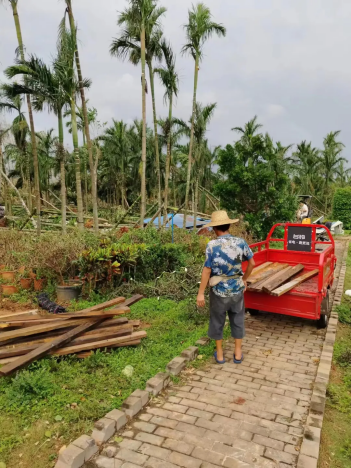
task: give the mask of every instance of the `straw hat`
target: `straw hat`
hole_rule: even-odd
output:
[[[216,211],[212,213],[212,214],[210,223],[205,225],[204,227],[215,227],[229,224],[233,224],[239,222],[239,219],[235,219],[233,220],[229,218],[227,212],[225,211]]]

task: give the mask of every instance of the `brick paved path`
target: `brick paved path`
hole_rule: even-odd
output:
[[[170,387],[163,397],[158,398],[126,428],[115,459],[108,466],[103,464],[107,459],[96,465],[106,468],[178,468],[213,468],[217,467],[238,468],[282,468],[295,467],[303,432],[325,331],[319,331],[313,323],[295,318],[263,313],[255,317],[247,317],[247,334],[244,347],[245,359],[242,365],[234,365],[231,345],[226,348],[226,365],[211,364],[202,370],[185,373],[183,385]],[[343,244],[338,244],[338,259],[342,258]]]

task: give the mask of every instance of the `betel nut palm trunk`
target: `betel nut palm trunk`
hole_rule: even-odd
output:
[[[34,175],[35,195],[36,204],[37,222],[36,224],[37,234],[40,235],[41,229],[40,215],[41,211],[40,188],[39,167],[35,129],[33,111],[31,103],[30,97],[27,93],[26,98],[27,102],[29,119],[31,135],[32,153],[33,157]],[[24,49],[22,36],[21,29],[17,7],[17,1],[11,1],[16,31],[21,59],[24,61]]]
[[[189,196],[191,179],[192,159],[193,148],[194,138],[194,133],[195,115],[196,109],[197,89],[198,83],[199,61],[199,57],[197,53],[195,61],[194,84],[193,101],[193,105],[191,123],[191,130],[189,147],[189,151],[187,173],[186,191],[185,198],[185,208],[184,213],[183,228],[187,227],[186,226],[186,218],[188,210]]]
[[[71,0],[66,0],[68,11],[71,32],[74,36],[75,44],[75,58],[82,104],[84,127],[88,150],[89,164],[91,175],[93,215],[94,230],[97,234],[99,230],[98,221],[98,213],[97,190],[97,172],[94,163],[92,143],[90,133],[87,109],[85,95],[84,86],[77,41],[76,29],[72,7]]]

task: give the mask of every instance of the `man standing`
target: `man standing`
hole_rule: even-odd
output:
[[[232,336],[235,340],[234,355],[234,363],[239,364],[243,361],[242,343],[245,333],[244,320],[245,316],[244,293],[246,289],[246,281],[249,277],[255,265],[252,252],[245,240],[232,236],[229,232],[230,225],[238,222],[238,220],[231,220],[225,211],[217,211],[212,214],[211,222],[205,227],[213,227],[218,239],[209,242],[206,251],[206,258],[197,299],[198,307],[205,307],[205,290],[208,284],[210,285],[210,322],[208,336],[216,341],[216,351],[214,355],[217,363],[224,364],[224,360],[222,343],[226,314],[228,312]],[[243,274],[242,265],[243,261],[249,261],[245,274]]]

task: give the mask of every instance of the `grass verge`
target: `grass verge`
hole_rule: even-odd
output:
[[[328,388],[326,409],[324,417],[321,446],[321,451],[318,468],[351,468],[351,298],[344,295],[342,300],[342,304],[338,307],[339,321],[336,341],[335,344],[332,369]],[[345,280],[344,290],[351,289],[351,243],[350,245],[347,260],[347,268]]]
[[[206,335],[208,316],[197,312],[192,300],[177,302],[169,300],[153,298],[143,300],[132,307],[130,318],[142,320],[142,328],[147,329],[148,336],[138,347],[116,349],[110,353],[96,352],[84,361],[71,356],[59,359],[54,357],[43,359],[34,363],[27,369],[19,372],[15,377],[0,380],[0,462],[6,463],[7,468],[47,468],[55,465],[56,455],[60,447],[81,435],[90,431],[94,422],[112,409],[119,408],[126,397],[137,388],[145,388],[145,382],[159,371],[164,371],[166,364],[188,346],[192,345],[202,336]],[[200,351],[204,359],[197,361],[192,365],[199,366],[212,354],[213,346],[205,346]],[[121,372],[128,364],[134,368],[133,376],[128,378]],[[80,308],[87,307],[88,303],[83,303]]]

